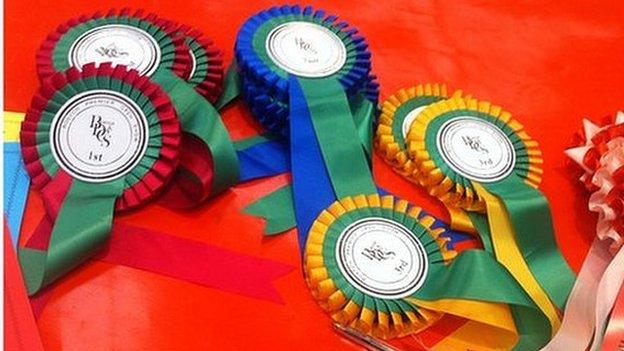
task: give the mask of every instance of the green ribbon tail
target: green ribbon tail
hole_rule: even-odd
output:
[[[537,350],[549,341],[551,332],[550,325],[548,320],[505,268],[498,263],[491,253],[481,250],[465,250],[448,266],[431,266],[438,271],[428,273],[429,280],[412,296],[418,299],[432,301],[440,299],[464,299],[509,304],[520,338],[514,349],[520,351]]]
[[[254,215],[266,219],[265,235],[274,235],[282,233],[296,227],[296,223],[292,193],[292,186],[289,184],[274,191],[258,199],[244,208],[243,212],[250,215]],[[369,165],[371,165],[373,129],[373,120],[375,116],[375,106],[362,95],[360,95],[351,103],[350,108],[360,141],[366,154]],[[261,135],[235,142],[235,146],[237,150],[242,150],[262,142],[273,140],[274,137],[270,135]]]
[[[487,215],[480,213],[466,211],[473,225],[477,231],[479,235],[485,251],[494,254],[494,250],[488,220]]]
[[[211,194],[219,194],[238,182],[239,172],[238,158],[234,146],[217,110],[188,84],[171,72],[164,70],[159,70],[152,77],[169,95],[174,105],[182,126],[183,131],[193,134],[204,142],[210,150],[214,164],[214,175]]]
[[[360,194],[372,194],[377,192],[364,150],[361,144],[347,97],[341,84],[334,78],[312,79],[299,77],[297,79],[308,104],[310,114],[316,135],[335,194],[337,199]]]
[[[486,189],[500,198],[506,207],[516,234],[518,245],[532,273],[551,299],[562,311],[565,307],[566,301],[574,284],[576,276],[558,248],[555,237],[550,208],[547,199],[536,189],[524,183],[514,179],[509,178],[501,182],[485,184]]]
[[[115,202],[117,198],[123,191],[124,185],[122,180],[105,183],[93,184],[80,181],[74,179],[67,194],[54,224],[47,250],[40,250],[24,247],[18,248],[18,255],[29,295],[32,295],[81,264],[93,255],[107,240],[111,229]]]
[[[269,236],[285,232],[295,227],[296,223],[292,193],[292,189],[291,185],[286,185],[261,198],[247,206],[243,212],[247,214],[263,218],[266,220],[265,235]]]
[[[237,151],[241,151],[262,143],[275,141],[280,139],[269,133],[264,133],[235,141],[234,142],[234,146]]]
[[[240,95],[241,91],[241,81],[236,62],[235,58],[228,68],[224,80],[224,86],[223,91],[221,95],[215,104],[216,109],[220,110],[234,100]]]
[[[351,110],[353,115],[353,119],[357,129],[357,132],[369,162],[372,166],[372,161],[373,146],[372,142],[373,138],[373,123],[376,111],[374,104],[366,98],[364,94],[358,94],[351,103]]]

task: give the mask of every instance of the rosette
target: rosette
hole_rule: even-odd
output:
[[[314,11],[311,7],[281,6],[262,11],[245,22],[237,37],[235,52],[242,83],[242,93],[253,113],[267,129],[278,135],[288,135],[289,127],[289,113],[291,106],[289,76],[295,76],[308,80],[332,79],[340,83],[343,94],[347,95],[350,108],[354,115],[357,124],[362,126],[364,130],[372,128],[372,117],[374,113],[378,90],[374,77],[370,76],[370,55],[366,41],[358,35],[356,30],[344,22],[338,22],[336,16],[326,15],[324,11]]]
[[[478,215],[471,216],[487,250],[493,251],[497,258],[514,276],[548,318],[551,324],[551,333],[555,333],[560,324],[557,308],[564,306],[575,277],[557,247],[547,200],[537,189],[542,173],[540,166],[543,161],[537,142],[531,139],[521,124],[512,118],[510,114],[499,107],[472,99],[455,98],[434,103],[424,110],[412,124],[407,137],[408,150],[417,170],[414,174],[430,193],[450,206],[472,211],[485,212],[488,219]]]
[[[412,123],[429,104],[450,98],[445,84],[422,84],[406,89],[401,89],[386,99],[382,105],[376,132],[376,146],[386,162],[390,164],[397,172],[412,181],[418,182],[418,178],[413,178],[413,173],[417,170],[408,153],[405,139]],[[453,96],[461,97],[461,91],[456,91]]]
[[[417,168],[407,150],[406,138],[410,127],[419,114],[430,104],[450,98],[445,84],[422,84],[406,89],[401,89],[383,102],[376,130],[376,147],[383,157],[385,161],[391,165],[395,171],[410,181],[418,183],[418,177],[416,177]],[[466,232],[474,233],[475,229],[469,217],[461,210],[455,207],[446,205],[450,215],[452,228]],[[455,97],[462,97],[462,90],[457,90],[451,95]]]
[[[623,188],[624,160],[624,113],[619,112],[614,124],[599,127],[588,120],[584,120],[583,144],[566,150],[566,154],[585,171],[580,180],[592,193],[589,200],[589,210],[598,213],[598,220],[596,228],[596,237],[584,262],[567,304],[561,330],[544,350],[578,349],[603,350],[615,351],[624,334],[622,313],[616,308],[618,295],[621,300],[624,278],[623,222],[624,194]]]
[[[20,139],[25,166],[31,178],[32,186],[41,191],[49,218],[55,219],[49,242],[44,247],[20,248],[19,255],[29,293],[34,293],[88,258],[106,239],[111,228],[113,211],[133,208],[153,198],[171,177],[177,165],[181,134],[176,112],[167,94],[156,84],[135,70],[128,71],[124,66],[113,67],[108,62],[97,67],[93,64],[85,64],[80,72],[76,67],[51,76],[36,93],[21,128]]]
[[[388,196],[373,194],[347,197],[333,203],[317,217],[310,230],[304,257],[304,268],[306,279],[313,295],[334,320],[380,338],[386,339],[418,332],[432,325],[445,314],[452,314],[470,320],[465,326],[431,349],[510,349],[518,342],[518,333],[509,308],[527,323],[536,322],[538,327],[547,327],[545,318],[540,325],[539,310],[531,307],[532,303],[503,267],[498,264],[488,252],[477,250],[470,250],[458,256],[446,247],[448,239],[440,235],[445,231],[433,226],[434,218],[422,214],[421,209],[410,205],[407,201]],[[523,344],[523,350],[534,349],[545,341],[535,341]],[[501,284],[496,289],[491,289],[491,280]]]
[[[205,54],[193,50],[206,41],[196,39],[190,42],[190,51],[181,32],[188,33],[185,28],[151,14],[145,16],[141,10],[134,12],[124,9],[119,11],[112,10],[105,14],[99,13],[70,20],[57,28],[42,45],[37,55],[38,72],[42,81],[54,73],[72,66],[80,69],[88,62],[110,62],[114,65],[126,65],[149,77],[163,88],[170,97],[179,117],[184,136],[179,168],[169,189],[166,204],[175,207],[186,207],[195,205],[211,196],[221,192],[238,181],[238,162],[232,142],[215,108],[184,80],[192,73],[205,79],[194,87],[199,91],[212,94],[219,90],[214,87],[209,91],[207,86],[219,82],[209,64],[218,62],[213,50]]]
[[[191,61],[191,69],[186,79],[195,89],[200,94],[212,103],[216,102],[222,91],[224,75],[223,70],[223,61],[221,51],[214,45],[213,41],[208,38],[199,30],[186,26],[181,26],[178,31],[184,38],[185,43],[189,50]]]
[[[420,208],[408,207],[406,200],[395,201],[393,197],[375,195],[348,197],[336,202],[322,212],[312,225],[305,250],[304,267],[307,282],[315,297],[334,319],[345,325],[356,324],[359,329],[384,338],[402,335],[424,329],[439,319],[442,314],[407,303],[404,298],[411,296],[423,285],[429,272],[434,271],[457,254],[446,249],[448,239],[440,236],[442,229],[432,230],[433,217],[419,218]],[[358,314],[356,305],[366,310]],[[358,305],[354,302],[348,305],[349,300],[362,301]],[[369,300],[364,302],[365,295]]]

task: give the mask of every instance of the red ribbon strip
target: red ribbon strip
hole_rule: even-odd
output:
[[[246,296],[278,303],[284,303],[278,291],[273,287],[272,282],[292,271],[295,267],[274,261],[249,255],[218,247],[203,242],[186,239],[149,229],[120,224],[115,224],[108,245],[96,259],[144,270]]]
[[[292,266],[266,259],[252,256],[218,247],[203,242],[186,239],[149,229],[120,224],[114,224],[107,246],[94,258],[99,260],[131,267],[218,289],[250,297],[283,304],[281,296],[273,286],[272,282],[293,270]],[[32,248],[46,247],[52,227],[50,220],[45,217],[40,223],[26,246]],[[38,296],[33,300],[35,310],[39,312],[47,299]]]
[[[5,287],[4,296],[4,347],[6,350],[23,351],[44,351],[33,313],[30,306],[26,290],[15,252],[14,252],[9,233],[9,229],[6,225],[5,220],[4,233],[4,283]]]

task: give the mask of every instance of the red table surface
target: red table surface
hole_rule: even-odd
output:
[[[559,245],[572,268],[579,269],[594,232],[595,217],[587,211],[587,197],[562,152],[586,115],[598,120],[624,107],[624,21],[624,2],[499,1],[495,3],[482,1],[344,1],[312,1],[353,24],[368,38],[373,56],[373,67],[381,83],[382,99],[400,88],[424,82],[444,82],[467,93],[505,107],[514,114],[541,145],[545,160],[545,175],[542,189],[550,201]],[[177,213],[153,204],[130,214],[118,216],[115,221],[146,227],[291,265],[297,268],[274,284],[284,300],[283,305],[259,300],[103,262],[89,262],[59,283],[37,322],[44,345],[48,350],[196,350],[217,347],[222,350],[255,349],[312,349],[329,350],[353,348],[352,344],[337,337],[330,327],[330,321],[313,300],[302,278],[296,235],[293,231],[277,237],[262,238],[263,221],[240,213],[242,207],[288,180],[286,175],[238,186],[193,212]],[[225,51],[225,61],[230,62],[236,32],[245,19],[257,11],[274,4],[269,1],[149,1],[7,0],[5,6],[5,110],[25,111],[38,84],[34,59],[37,48],[48,33],[69,17],[114,7],[128,6],[145,9],[203,30]],[[375,177],[379,184],[445,218],[446,214],[438,202],[396,175],[376,156]],[[259,133],[261,129],[241,102],[225,111],[223,118],[234,140]],[[41,200],[31,191],[22,233],[30,233],[42,215]],[[453,327],[447,324],[436,328],[440,334]]]

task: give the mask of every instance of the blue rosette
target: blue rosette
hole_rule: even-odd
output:
[[[309,6],[302,8],[298,5],[275,7],[262,11],[251,17],[244,23],[238,34],[235,47],[235,54],[242,85],[242,94],[252,112],[267,129],[277,135],[287,136],[289,127],[288,119],[289,111],[289,74],[312,78],[320,77],[337,79],[344,89],[353,112],[367,110],[374,115],[377,110],[377,103],[379,91],[375,78],[371,73],[371,57],[366,40],[358,34],[357,30],[345,22],[338,20],[337,16],[328,15],[322,10],[315,10]],[[318,75],[304,71],[300,72],[291,70],[284,66],[272,51],[271,38],[293,39],[297,40],[296,34],[288,33],[288,26],[314,26],[317,31],[322,30],[344,51],[340,54],[340,58],[329,73],[326,71]],[[362,109],[361,104],[369,104],[373,108]],[[301,47],[304,51],[307,43],[302,41]],[[371,123],[373,118],[367,118]]]

